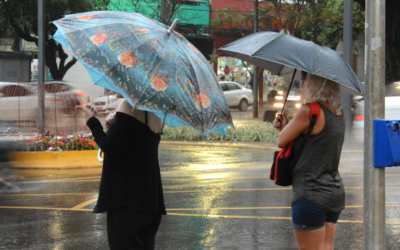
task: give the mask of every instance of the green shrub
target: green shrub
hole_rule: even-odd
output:
[[[162,137],[165,140],[186,140],[190,141],[199,140],[216,141],[220,141],[224,140],[231,141],[254,142],[254,141],[261,142],[276,142],[278,137],[279,132],[269,123],[261,123],[256,125],[248,125],[237,127],[234,129],[229,127],[226,133],[226,138],[223,136],[215,132],[213,132],[204,137],[197,133],[192,128],[186,127],[173,127],[173,128],[166,126],[164,129],[164,133]]]

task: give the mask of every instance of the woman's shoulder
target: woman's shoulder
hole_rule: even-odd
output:
[[[310,107],[308,103],[307,103],[303,105],[296,114],[296,116],[300,119],[308,120],[310,115]]]

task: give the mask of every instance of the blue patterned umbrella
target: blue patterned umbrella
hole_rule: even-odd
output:
[[[59,28],[53,38],[70,50],[74,57],[85,66],[95,84],[106,88],[120,94],[135,108],[152,112],[162,119],[171,127],[182,126],[190,126],[203,136],[214,131],[224,136],[228,127],[233,126],[231,115],[222,90],[215,74],[208,62],[198,50],[180,34],[174,31],[168,32],[169,27],[143,15],[136,13],[113,11],[98,11],[69,15],[53,23]]]

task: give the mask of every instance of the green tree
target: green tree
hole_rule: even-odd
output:
[[[56,33],[56,27],[50,21],[56,20],[61,18],[66,14],[82,12],[106,8],[109,0],[45,0],[45,34],[49,34],[45,38],[45,46],[46,64],[55,80],[62,80],[67,71],[76,63],[76,59],[73,58],[67,62],[68,56],[64,51],[61,44],[59,44],[51,38]],[[0,0],[0,26],[4,29],[9,28],[10,32],[4,32],[0,27],[0,38],[4,38],[8,37],[14,39],[14,49],[20,38],[30,42],[34,42],[38,45],[38,0]]]
[[[343,0],[319,0],[317,4],[313,4],[308,8],[304,10],[305,14],[303,21],[304,25],[301,31],[301,37],[306,40],[309,40],[322,45],[327,46],[335,50],[337,45],[343,38],[343,32],[344,4]],[[365,33],[365,13],[359,3],[355,2],[353,9],[353,41],[357,41],[360,35]]]

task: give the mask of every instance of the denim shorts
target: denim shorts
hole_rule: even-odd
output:
[[[337,223],[341,212],[329,212],[323,209],[316,205],[312,202],[304,198],[301,198],[294,203],[292,207],[292,214],[293,228],[301,230],[316,230],[324,227],[326,223]]]

